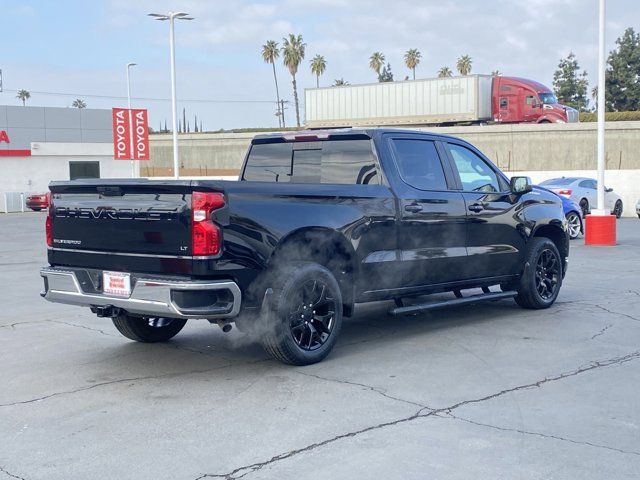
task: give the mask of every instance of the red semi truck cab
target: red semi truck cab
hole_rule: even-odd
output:
[[[506,77],[498,76],[493,78],[492,95],[492,105],[493,121],[503,123],[519,123],[523,122],[538,123],[570,123],[579,121],[577,109],[559,104],[555,95],[549,88],[542,84],[532,80],[516,77]]]

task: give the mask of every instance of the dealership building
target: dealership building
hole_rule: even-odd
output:
[[[111,110],[20,106],[0,106],[0,163],[2,175],[0,175],[0,212],[21,210],[20,198],[30,193],[47,192],[49,182],[56,180],[68,180],[80,178],[128,178],[132,175],[130,161],[114,160],[114,154]]]

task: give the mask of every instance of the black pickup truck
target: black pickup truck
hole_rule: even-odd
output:
[[[290,364],[309,364],[325,359],[337,340],[343,317],[352,315],[356,303],[395,299],[391,314],[398,315],[451,305],[513,297],[522,308],[547,308],[556,300],[566,270],[569,245],[561,201],[554,194],[532,186],[527,177],[506,178],[481,152],[465,141],[448,136],[393,129],[344,129],[261,135],[253,139],[238,181],[190,180],[83,180],[51,183],[51,204],[46,222],[49,266],[41,270],[45,288],[41,295],[49,301],[86,306],[99,317],[110,317],[122,335],[140,342],[166,341],[178,333],[189,319],[206,319],[228,332],[234,323],[239,330],[253,332],[273,357]],[[440,292],[454,292],[445,300],[405,299]],[[470,295],[464,289],[483,289]]]

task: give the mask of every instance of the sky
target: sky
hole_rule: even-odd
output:
[[[447,65],[454,71],[457,57],[466,53],[473,58],[473,73],[488,74],[497,69],[503,74],[530,78],[550,86],[559,60],[572,50],[589,77],[590,89],[597,84],[597,0],[284,0],[262,1],[238,0],[115,0],[67,1],[0,0],[0,62],[4,90],[0,95],[0,104],[19,105],[15,91],[25,89],[32,93],[27,105],[69,107],[75,98],[82,98],[91,109],[126,106],[126,62],[138,63],[131,71],[133,107],[149,109],[150,125],[155,129],[171,123],[168,24],[148,18],[147,13],[188,12],[196,19],[176,22],[176,62],[179,111],[185,108],[192,127],[196,115],[206,131],[245,127],[277,127],[272,67],[261,60],[260,48],[270,38],[279,42],[289,33],[301,34],[307,44],[306,55],[297,76],[300,100],[305,88],[315,87],[315,77],[310,73],[309,60],[318,53],[324,56],[328,64],[320,85],[328,86],[341,77],[352,84],[376,82],[376,75],[367,65],[372,51],[383,51],[398,81],[410,74],[403,61],[403,52],[414,47],[422,52],[422,60],[416,71],[417,78],[434,78],[439,68]],[[628,26],[640,32],[640,7],[637,0],[607,0],[607,51]],[[286,116],[287,126],[295,123],[291,77],[280,61],[276,69],[282,98],[290,101]]]

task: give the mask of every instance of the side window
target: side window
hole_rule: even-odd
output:
[[[526,96],[525,99],[525,103],[530,106],[534,104],[534,97],[532,96]]]
[[[508,101],[506,97],[500,97],[500,109],[507,109],[508,107]]]
[[[446,180],[440,159],[433,141],[414,139],[394,139],[393,144],[396,159],[399,172],[404,182],[413,187],[422,190],[447,190]]]
[[[498,192],[506,188],[499,180],[498,177],[491,167],[480,157],[470,150],[462,146],[454,144],[448,144],[455,164],[457,168],[464,191],[494,192]]]
[[[597,188],[597,184],[595,181],[586,179],[588,180],[584,180],[579,183],[579,186],[583,188],[595,189]]]
[[[371,140],[345,140],[324,142],[322,153],[321,183],[346,184],[381,184],[374,159]]]
[[[252,145],[243,176],[243,180],[250,181],[275,182],[289,182],[292,174],[292,145],[287,143],[269,143],[267,144],[258,144]]]

